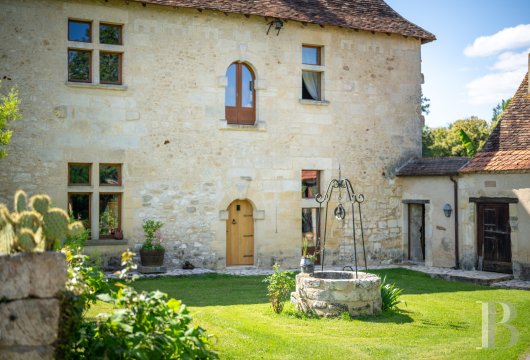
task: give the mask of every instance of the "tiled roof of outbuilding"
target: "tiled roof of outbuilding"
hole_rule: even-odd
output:
[[[485,172],[500,172],[513,171],[517,172],[530,170],[530,100],[528,92],[528,73],[524,79],[498,124],[491,134],[483,148],[461,171],[462,173]]]
[[[142,3],[220,11],[227,13],[234,13],[267,17],[324,25],[338,26],[355,29],[396,34],[420,38],[423,44],[436,39],[434,35],[420,27],[403,18],[382,0],[133,0]]]
[[[460,168],[462,168],[470,159],[466,157],[445,157],[441,158],[413,158],[395,172],[397,176],[444,176],[457,175]]]

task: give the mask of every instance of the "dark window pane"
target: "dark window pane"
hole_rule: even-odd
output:
[[[69,194],[69,211],[71,216],[77,220],[82,222],[85,228],[86,229],[90,230],[90,194]]]
[[[316,65],[320,65],[320,48],[312,47],[303,47],[302,50],[302,62],[303,64]]]
[[[120,71],[121,73],[120,64],[120,54],[114,53],[100,53],[100,83],[120,83]]]
[[[120,217],[119,215],[121,210],[120,207],[120,202],[121,194],[100,194],[99,199],[99,228],[101,237],[112,237],[116,229],[120,229],[121,225],[119,222]]]
[[[306,71],[302,71],[302,99],[313,100],[317,101],[321,100],[321,72]]]
[[[89,51],[73,50],[68,50],[68,77],[69,81],[79,81],[90,82],[90,58],[91,54]]]
[[[70,20],[68,22],[68,40],[70,41],[87,42],[91,42],[91,23],[87,22],[83,22]]]
[[[242,65],[242,107],[253,108],[253,78],[252,74],[249,69],[246,65]]]
[[[69,185],[90,185],[90,164],[69,164]]]
[[[315,253],[315,248],[317,244],[317,230],[318,216],[319,208],[302,208],[302,247],[305,241],[307,241],[308,247],[307,252],[309,256]]]
[[[225,92],[225,106],[229,106],[234,107],[236,106],[236,71],[237,65],[235,64],[231,64],[227,70],[226,74],[227,78],[227,86]]]
[[[100,185],[121,185],[121,165],[99,165],[99,171]]]
[[[120,45],[121,43],[121,31],[122,27],[119,25],[104,24],[100,24],[100,37],[99,41],[103,44]]]
[[[320,192],[319,185],[319,170],[302,170],[302,198],[313,198]]]

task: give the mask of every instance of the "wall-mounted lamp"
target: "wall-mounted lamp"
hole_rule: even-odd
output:
[[[274,27],[277,32],[277,37],[279,34],[279,33],[283,26],[283,22],[279,19],[275,19],[269,23],[269,27],[267,31],[267,35],[268,35],[271,28],[274,24]]]
[[[450,204],[445,204],[443,208],[444,213],[446,217],[450,217],[452,212],[452,208]]]

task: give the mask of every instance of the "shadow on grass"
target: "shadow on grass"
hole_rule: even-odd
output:
[[[360,321],[374,323],[390,323],[401,324],[410,323],[414,321],[411,316],[408,316],[412,312],[400,309],[395,310],[387,311],[375,316],[364,316],[362,317],[352,318]]]
[[[356,321],[376,323],[390,323],[401,324],[410,323],[414,321],[408,314],[412,313],[406,310],[399,309],[382,312],[380,314],[372,316],[363,316],[353,317],[345,311],[341,316],[332,319],[347,321]],[[287,304],[283,313],[281,314],[284,316],[306,320],[314,320],[316,321],[324,319],[315,314],[308,314],[297,311],[295,307],[291,304]]]

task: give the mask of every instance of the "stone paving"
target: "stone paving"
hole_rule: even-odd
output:
[[[448,280],[464,281],[492,287],[513,289],[530,290],[530,281],[514,280],[512,275],[489,272],[477,271],[457,270],[449,268],[428,267],[421,265],[405,265],[398,264],[394,265],[379,265],[369,266],[369,269],[379,269],[404,268],[425,273],[434,278],[438,278]],[[249,267],[231,267],[220,270],[213,270],[201,268],[196,268],[192,270],[176,269],[171,269],[162,274],[146,274],[136,273],[142,278],[151,278],[181,276],[188,276],[208,274],[219,274],[241,276],[268,275],[272,273],[272,269],[265,269],[248,266]],[[342,270],[342,267],[325,267],[326,270]],[[111,273],[107,273],[107,277],[112,278],[117,277]],[[286,269],[295,272],[300,270],[299,269]],[[358,267],[359,271],[363,271],[363,267]],[[315,270],[319,270],[318,265]]]

